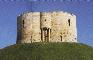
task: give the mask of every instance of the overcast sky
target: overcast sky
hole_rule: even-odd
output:
[[[41,11],[39,12],[46,11],[64,11],[72,13],[76,15],[77,17],[77,24],[78,38],[78,42],[90,45],[91,46],[93,46],[93,2],[33,2],[27,1],[29,2],[25,1],[21,1],[17,2],[0,2],[0,48],[2,48],[16,43],[17,26],[16,23],[17,16],[24,12],[29,11]]]

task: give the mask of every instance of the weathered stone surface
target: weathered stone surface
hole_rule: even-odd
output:
[[[77,42],[77,35],[76,20],[76,16],[74,14],[66,13],[68,12],[59,11],[57,12],[31,12],[23,14],[19,16],[18,15],[17,22],[17,43],[25,43],[40,42]]]

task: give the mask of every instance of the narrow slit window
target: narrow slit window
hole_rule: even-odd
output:
[[[46,22],[46,19],[45,20]]]
[[[70,19],[68,19],[68,23],[70,27]]]
[[[32,44],[32,35],[30,40],[31,42]]]
[[[23,19],[23,29],[24,27],[24,23],[25,23]]]
[[[62,42],[62,36],[60,36],[61,40]]]

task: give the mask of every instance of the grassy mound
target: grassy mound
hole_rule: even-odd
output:
[[[30,44],[19,44],[10,46],[5,48],[0,51],[0,60],[93,60],[93,48],[83,44],[75,43],[34,43]]]

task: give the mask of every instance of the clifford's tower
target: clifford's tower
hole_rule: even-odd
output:
[[[15,43],[27,43],[42,42],[77,42],[77,35],[76,20],[76,16],[73,14],[61,11],[57,11],[52,12],[30,12],[23,14],[21,14],[21,15],[17,17],[17,42]]]

